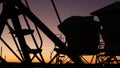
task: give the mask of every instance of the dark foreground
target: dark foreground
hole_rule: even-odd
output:
[[[48,65],[47,63],[45,66],[40,64],[41,63],[33,63],[34,68],[119,68],[120,66],[120,65],[117,64],[116,66],[116,64],[112,65],[107,65],[101,66],[103,65],[90,64],[79,65],[69,64],[58,65],[54,64]],[[9,63],[10,67],[8,65],[0,63],[0,68],[27,68],[20,63]]]

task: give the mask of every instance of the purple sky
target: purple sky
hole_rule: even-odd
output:
[[[88,13],[90,13],[96,10],[108,5],[117,1],[120,1],[120,0],[54,0],[56,6],[59,13],[60,17],[62,21],[67,18],[74,15],[85,16],[90,14]],[[57,28],[57,24],[58,26],[59,22],[57,18],[52,5],[50,0],[28,0],[30,6],[32,11],[34,12],[32,13],[35,13],[37,17],[39,17],[41,20],[42,21],[51,29],[56,32]]]

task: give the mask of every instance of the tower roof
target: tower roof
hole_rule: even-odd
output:
[[[111,4],[102,8],[95,11],[89,14],[94,15],[101,15],[107,13],[111,13],[120,12],[120,2],[117,1],[117,2]]]

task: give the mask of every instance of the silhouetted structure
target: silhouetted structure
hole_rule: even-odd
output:
[[[120,27],[119,29],[120,23],[119,25],[120,19],[119,21],[120,13],[120,2],[116,2],[103,8],[92,13],[90,13],[94,16],[72,16],[66,19],[61,23],[58,13],[57,13],[60,23],[60,25],[58,25],[59,30],[65,35],[68,46],[64,43],[40,20],[30,11],[28,4],[24,5],[21,0],[0,0],[0,3],[3,3],[3,7],[2,12],[0,16],[0,36],[3,36],[2,35],[5,25],[7,26],[11,34],[13,40],[20,54],[20,56],[17,55],[2,37],[0,39],[4,44],[21,62],[25,68],[33,68],[32,61],[35,57],[40,61],[40,63],[44,65],[44,67],[46,67],[45,63],[44,58],[42,55],[42,48],[41,50],[42,44],[42,40],[39,31],[39,29],[58,47],[57,55],[51,59],[49,63],[51,63],[54,59],[55,57],[61,53],[63,53],[69,57],[75,64],[80,64],[77,66],[82,66],[80,65],[86,66],[82,60],[81,61],[81,56],[77,56],[80,55],[86,54],[89,55],[96,55],[98,59],[99,57],[97,56],[100,56],[100,61],[97,62],[100,63],[110,64],[111,59],[115,59],[117,62],[115,63],[119,63],[118,58],[117,60],[116,55],[115,53],[119,52],[120,45],[119,41],[120,43],[119,37],[120,39]],[[101,55],[98,51],[99,51],[98,46],[100,42],[100,39],[99,34],[101,32],[103,40],[104,40],[105,44],[105,50],[107,50],[106,54],[107,53],[112,53],[108,56],[107,56],[102,53],[102,57]],[[36,47],[35,49],[30,48],[26,41],[25,36],[30,34]],[[23,16],[24,19],[27,27],[27,29],[23,29],[19,18],[19,15]],[[34,33],[35,29],[41,43],[39,47],[39,45],[36,40],[33,33]],[[31,28],[27,19],[31,20],[35,28],[34,30],[32,29]],[[4,60],[1,56],[0,58],[1,62],[5,64],[6,66],[7,64],[9,65],[6,60]],[[99,17],[100,21],[100,22],[94,20],[94,17],[95,15]],[[11,19],[11,23],[13,26],[9,25],[8,21],[6,20]],[[30,54],[33,54],[33,57],[30,57]],[[103,28],[101,31],[101,24]],[[54,8],[55,6],[53,2]],[[16,37],[17,39],[17,40],[15,39]],[[37,55],[38,53],[39,55],[39,56]],[[61,59],[60,62],[62,62]]]
[[[94,20],[93,16],[82,16],[84,17],[80,16],[72,16],[64,20],[62,24],[58,25],[59,30],[65,35],[67,43],[68,43],[68,50],[72,51],[73,53],[80,54],[95,54],[96,50],[97,51],[99,43],[99,38],[100,26],[99,22],[95,21]]]
[[[101,32],[103,39],[105,43],[105,50],[114,52],[115,53],[119,51],[120,51],[120,2],[116,2],[114,3],[109,5],[105,7],[91,13],[91,14],[99,17],[101,23],[103,28]]]
[[[3,7],[2,12],[0,16],[0,23],[1,21],[0,30],[0,36],[2,35],[4,27],[5,27],[5,25],[7,26],[11,34],[12,38],[13,39],[16,46],[20,54],[20,56],[18,56],[5,40],[1,37],[0,38],[0,39],[7,47],[23,64],[26,68],[33,68],[32,61],[35,57],[40,61],[40,63],[44,65],[45,63],[44,58],[43,58],[41,53],[42,49],[41,48],[42,44],[42,40],[40,35],[39,33],[39,29],[50,39],[59,47],[61,51],[66,52],[67,50],[66,51],[66,46],[52,31],[40,20],[30,11],[29,6],[24,5],[21,0],[5,0],[0,2],[3,3]],[[32,31],[31,28],[27,19],[31,20],[31,21],[34,25],[36,32],[37,33],[39,38],[41,42],[40,47],[37,43],[33,33],[33,29]],[[75,64],[84,64],[79,60],[81,60],[80,57],[79,57],[76,55],[68,53],[65,54],[71,59],[71,60],[75,62]],[[36,47],[36,49],[34,49],[30,48],[30,47],[26,42],[25,35],[31,35],[31,36]],[[25,22],[27,27],[27,30],[25,30],[23,29],[19,18],[21,18],[18,16],[23,16]],[[11,25],[10,26],[7,20],[9,19],[11,20],[11,24],[14,26],[12,28]],[[30,53],[31,54],[35,55],[32,57],[30,57]],[[16,36],[16,37],[14,35],[13,34],[17,35]],[[38,55],[35,54],[39,54],[39,58]],[[15,39],[16,38],[17,38],[17,40]]]

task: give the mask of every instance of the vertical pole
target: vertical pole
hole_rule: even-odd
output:
[[[1,51],[0,55],[2,58],[2,45],[1,47]]]
[[[5,61],[6,59],[6,54],[4,57]]]

